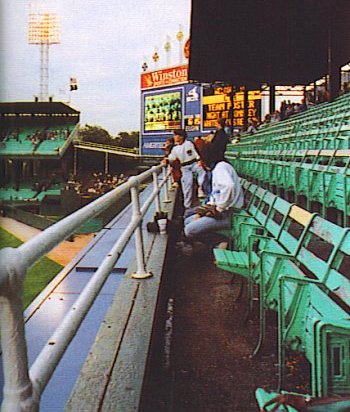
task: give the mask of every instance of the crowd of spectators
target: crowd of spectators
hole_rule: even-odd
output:
[[[279,110],[276,110],[271,113],[267,113],[263,121],[258,121],[255,119],[248,120],[247,133],[253,134],[263,127],[267,125],[271,124],[288,119],[292,116],[306,111],[309,105],[306,102],[304,98],[301,103],[293,103],[289,100],[290,101],[284,101],[282,102]]]
[[[40,143],[46,140],[50,140],[55,141],[55,140],[60,141],[67,139],[70,133],[69,128],[63,129],[50,130],[48,128],[44,129],[39,129],[32,133],[27,134],[25,140],[30,140],[33,146],[33,152],[39,147]],[[20,144],[22,143],[22,139],[20,137],[20,129],[17,128],[1,134],[1,147],[6,147],[6,142],[11,141],[9,140],[14,140]]]
[[[114,175],[108,174],[104,174],[101,172],[94,172],[90,175],[85,176],[80,179],[71,174],[65,186],[65,190],[73,190],[80,195],[102,195],[115,188],[126,181],[127,177],[123,173]]]

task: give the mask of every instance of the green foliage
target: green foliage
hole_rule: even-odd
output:
[[[79,132],[79,139],[84,141],[107,145],[114,146],[118,146],[126,148],[134,148],[139,146],[139,132],[137,131],[127,132],[123,131],[119,133],[115,138],[111,136],[108,131],[97,125],[90,125],[86,124],[85,127],[81,128]]]
[[[130,148],[134,148],[139,146],[139,132],[135,131],[133,131],[129,133],[127,132],[120,132],[118,136],[117,137],[118,142],[121,147]]]
[[[24,282],[23,305],[25,309],[31,302],[43,289],[61,270],[64,267],[46,257],[43,257],[30,268]],[[23,243],[20,240],[0,227],[0,249],[6,247],[17,247]]]
[[[110,135],[108,131],[107,131],[101,127],[96,125],[90,125],[86,124],[85,127],[81,128],[79,131],[79,139],[83,140],[84,141],[92,142],[100,144],[108,144],[108,145],[112,144],[113,140],[111,135]]]

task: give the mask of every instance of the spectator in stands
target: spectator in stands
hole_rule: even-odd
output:
[[[282,102],[280,108],[280,120],[284,120],[285,118],[285,114],[287,106],[286,100],[285,100],[283,101]]]
[[[199,136],[196,136],[194,139],[194,144],[199,155],[201,155],[202,150],[205,145],[205,141]]]
[[[294,114],[294,107],[290,102],[289,100],[289,104],[288,102],[285,112],[285,118],[288,118]]]
[[[249,120],[248,122],[247,133],[252,134],[256,133],[257,129],[257,125],[256,121],[252,120]]]
[[[264,119],[260,125],[259,124],[259,128],[260,128],[266,125],[270,124],[271,120],[271,116],[268,112],[268,114],[266,114]]]
[[[205,176],[205,172],[200,161],[200,166],[201,166],[204,172],[201,172],[198,176],[198,198],[202,198],[200,199],[206,198],[206,193],[204,189],[203,188],[203,180]],[[206,143],[200,136],[196,136],[194,139],[194,143],[197,151],[200,157],[206,144]]]
[[[349,92],[350,91],[350,87],[349,82],[343,82],[342,87],[340,95],[341,93],[341,95]]]
[[[217,121],[216,126],[216,130],[212,139],[211,142],[213,145],[211,150],[217,152],[218,157],[223,157],[226,150],[227,145],[229,141],[229,137],[226,132],[225,129],[226,124],[226,120],[220,117]]]
[[[191,208],[193,197],[194,174],[200,175],[204,173],[198,163],[200,158],[193,143],[189,140],[187,140],[187,134],[185,130],[181,129],[174,130],[174,137],[175,145],[172,149],[168,157],[168,160],[171,166],[175,161],[179,161],[181,166],[181,186],[184,198],[183,203],[185,209]]]
[[[280,113],[278,110],[275,110],[271,115],[271,123],[279,122],[281,120]]]
[[[237,144],[239,143],[241,139],[241,136],[238,132],[234,137],[232,141],[232,144]]]
[[[181,165],[179,159],[176,159],[171,162],[170,167],[170,171],[172,178],[173,185],[174,184],[179,184],[181,180],[182,175],[181,170]],[[166,139],[166,140],[164,148],[165,154],[164,159],[167,160],[169,155],[170,155],[171,151],[175,145],[174,137],[170,137]]]
[[[31,199],[35,199],[40,193],[49,189],[51,185],[51,181],[49,179],[45,179],[41,181],[38,183],[37,181],[34,185],[34,188],[36,191],[35,195],[31,197],[33,198]]]
[[[210,200],[205,204],[193,210],[193,214],[186,218],[184,230],[186,241],[179,245],[184,254],[191,255],[194,251],[194,245],[193,241],[198,240],[212,246],[220,242],[220,247],[226,248],[228,243],[222,242],[223,237],[217,234],[217,230],[228,229],[231,223],[231,214],[234,209],[242,209],[244,202],[244,196],[239,177],[231,164],[225,161],[223,156],[218,156],[217,152],[212,151],[209,143],[203,152],[202,158],[202,162],[207,170],[211,173],[212,178],[211,183],[212,188],[211,191]]]
[[[300,105],[299,106],[299,113],[306,111],[307,109],[306,99],[304,98],[303,98]]]

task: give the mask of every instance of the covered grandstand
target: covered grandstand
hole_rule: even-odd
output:
[[[72,168],[72,142],[78,130],[80,113],[66,104],[59,102],[16,102],[12,103],[0,103],[1,144],[0,151],[0,179],[2,183],[1,194],[1,201],[41,200],[46,194],[59,194],[63,183],[67,180],[69,168]]]

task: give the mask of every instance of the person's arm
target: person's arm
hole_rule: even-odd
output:
[[[175,160],[178,159],[176,151],[176,146],[174,146],[167,157],[167,158],[169,161],[170,162]]]
[[[231,176],[226,169],[220,169],[220,176],[218,185],[218,192],[213,194],[216,208],[219,212],[223,212],[231,206],[235,191],[238,189],[235,184]]]

